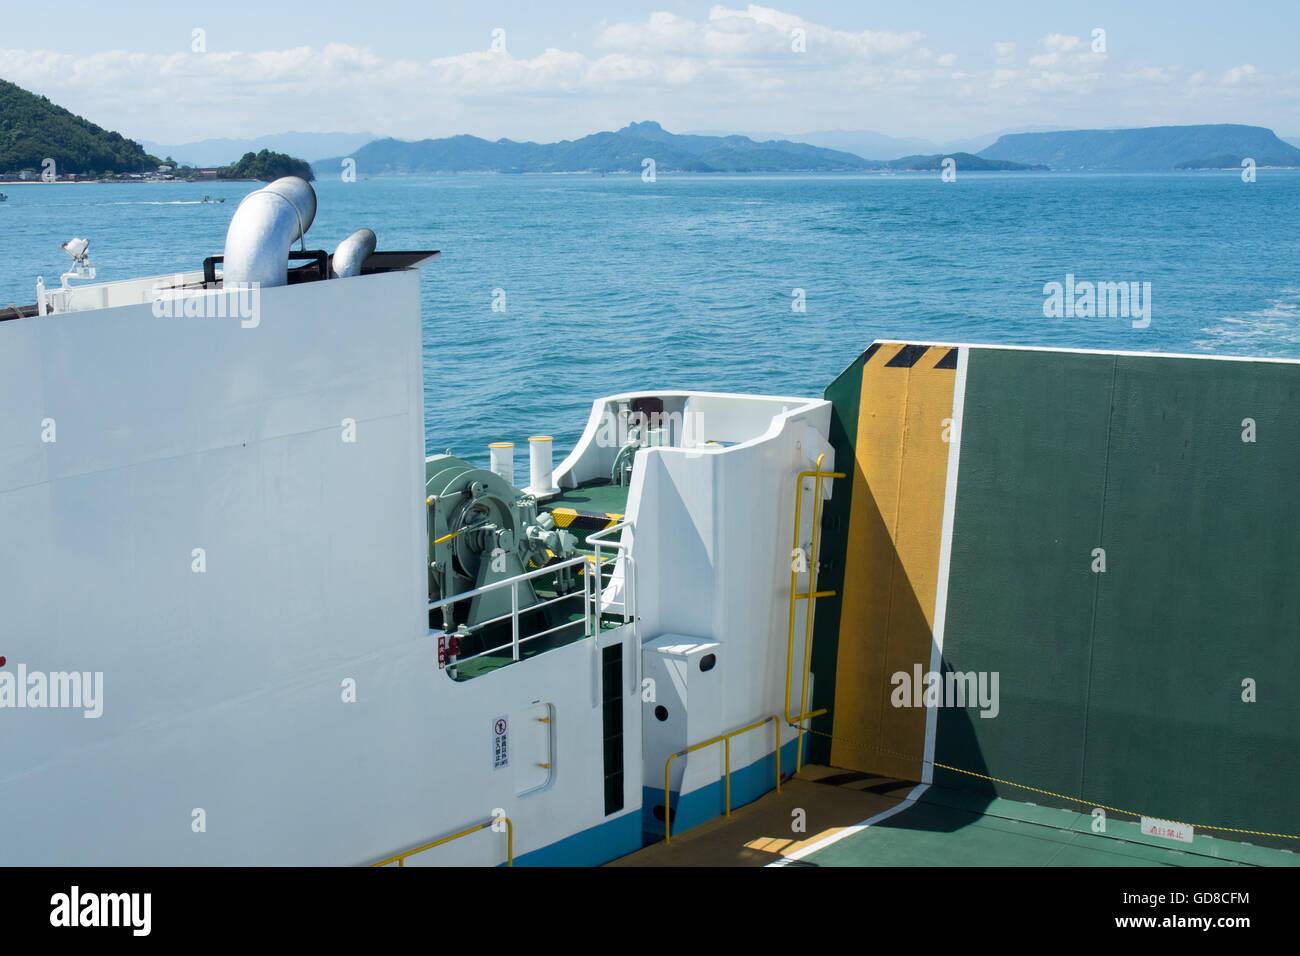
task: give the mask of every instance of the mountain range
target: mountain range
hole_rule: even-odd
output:
[[[742,135],[720,136],[670,133],[655,121],[635,122],[615,132],[601,132],[577,139],[544,144],[503,139],[491,141],[467,135],[411,142],[393,139],[376,140],[351,154],[359,174],[482,172],[599,172],[642,171],[652,159],[656,172],[855,172],[888,169],[936,169],[944,155],[911,156],[891,161],[872,160],[844,151],[784,140],[757,141]],[[966,156],[969,169],[1024,169],[1033,164]],[[319,176],[338,172],[344,156],[313,163]]]
[[[412,142],[392,139],[374,141],[351,153],[358,172],[369,175],[468,172],[588,172],[640,171],[646,158],[653,159],[658,172],[857,172],[891,170],[935,170],[950,156],[960,170],[1026,170],[1035,169],[1128,171],[1239,167],[1243,159],[1252,158],[1258,166],[1300,167],[1300,150],[1264,127],[1224,124],[1109,130],[1044,131],[1007,133],[977,152],[942,150],[890,159],[871,159],[847,150],[782,139],[757,140],[743,135],[673,134],[654,121],[633,123],[619,130],[551,144],[484,139],[466,135]],[[319,175],[335,174],[343,157],[314,163]],[[894,140],[894,146],[905,144],[933,148],[929,141]]]
[[[391,138],[375,139],[368,133],[280,133],[249,139],[213,139],[174,145],[136,142],[103,128],[9,82],[0,80],[0,175],[40,169],[52,158],[59,173],[140,174],[157,169],[160,155],[191,166],[222,166],[241,156],[285,154],[276,158],[292,164],[294,155],[320,155],[334,150],[335,158],[314,162],[317,175],[335,177],[347,157],[362,175],[474,172],[642,172],[653,159],[655,171],[744,173],[936,170],[950,157],[960,170],[1161,170],[1238,167],[1248,157],[1258,166],[1300,167],[1300,142],[1288,142],[1264,127],[1228,124],[1100,130],[1043,130],[1008,132],[981,149],[982,138],[939,145],[929,140],[888,137],[867,131],[828,131],[806,135],[807,143],[777,136],[760,140],[746,135],[674,134],[653,121],[635,122],[619,130],[545,144],[462,135],[411,142]],[[904,157],[874,160],[862,154],[876,149]]]

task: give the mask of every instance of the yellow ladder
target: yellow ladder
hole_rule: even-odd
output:
[[[800,472],[797,477],[791,567],[786,689],[785,694],[785,718],[788,724],[799,727],[795,773],[802,766],[802,743],[806,721],[827,712],[826,708],[807,712],[807,686],[809,673],[815,600],[822,597],[835,596],[834,590],[818,591],[817,586],[819,535],[821,522],[824,479],[845,478],[845,473],[822,471],[825,452],[819,456],[815,470]],[[803,480],[810,477],[815,479],[810,553],[808,557],[808,589],[806,593],[797,592],[797,568],[793,557],[799,550]],[[800,712],[797,716],[790,713],[790,699],[792,684],[796,607],[798,600],[806,600],[803,668],[801,672]]]

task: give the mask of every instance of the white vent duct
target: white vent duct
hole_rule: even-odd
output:
[[[309,183],[297,176],[279,179],[245,197],[232,218],[227,234],[223,259],[223,277],[226,285],[257,283],[261,288],[287,285],[288,259],[293,243],[303,236],[313,221],[317,205],[315,192]]]
[[[341,242],[331,258],[330,277],[339,278],[359,275],[363,264],[369,256],[375,252],[377,241],[375,233],[367,228],[362,228],[353,233]]]

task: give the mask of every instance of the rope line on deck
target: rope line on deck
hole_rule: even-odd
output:
[[[1291,840],[1300,840],[1300,835],[1190,823],[1124,809],[984,774],[912,755],[901,754],[880,746],[805,727],[805,732],[851,744],[855,746],[909,761],[918,761],[931,766],[1080,804],[1140,819],[1146,817],[1172,823],[1177,823],[1194,829],[1262,836]]]

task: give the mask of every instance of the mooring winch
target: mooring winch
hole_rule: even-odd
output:
[[[549,512],[538,512],[537,499],[488,470],[478,468],[448,453],[426,459],[426,496],[429,542],[429,592],[431,601],[456,596],[574,556],[577,538],[556,526]],[[505,587],[471,597],[466,618],[458,622],[452,603],[443,607],[443,630],[452,631],[459,623],[471,627],[512,613],[511,589]],[[517,584],[517,610],[523,611],[540,601],[530,578]],[[556,570],[553,583],[557,594],[571,593],[577,586],[570,567]]]

